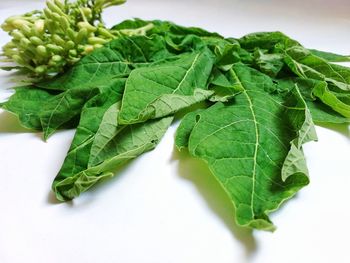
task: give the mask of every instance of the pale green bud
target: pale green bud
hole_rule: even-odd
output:
[[[35,36],[31,36],[33,37],[30,37],[30,42],[36,46],[44,44],[43,43],[43,41],[39,38]]]
[[[39,37],[42,35],[40,34],[36,31],[35,26],[32,26],[30,29],[30,34],[31,36],[35,36]]]
[[[54,17],[52,17],[55,21],[60,22],[62,16],[56,13],[52,13],[52,16]]]
[[[55,33],[56,31],[55,27],[56,27],[54,22],[50,19],[46,19],[46,21],[45,25],[47,29],[50,33]]]
[[[23,24],[20,29],[23,34],[28,37],[29,36],[30,38],[31,34],[31,28],[24,24]]]
[[[76,41],[77,33],[70,28],[68,28],[67,31],[67,35],[71,40]]]
[[[53,36],[52,34],[52,39],[55,44],[59,46],[64,46],[65,44],[65,42],[59,35],[55,34]]]
[[[108,42],[107,40],[97,37],[91,37],[89,38],[88,39],[88,43],[93,45],[96,44],[104,44]]]
[[[97,49],[103,47],[103,45],[101,44],[95,44],[94,47],[94,49]]]
[[[30,40],[26,38],[22,38],[19,43],[19,47],[25,52],[28,52],[29,58],[30,59],[35,59],[36,48],[35,47]],[[31,56],[29,55],[32,54]]]
[[[63,60],[63,58],[62,57],[58,55],[54,55],[52,58],[53,61],[55,62],[59,62]]]
[[[53,12],[51,13],[57,13],[61,15],[65,15],[63,11],[60,8],[60,7],[51,1],[47,1],[46,3],[48,8],[51,9],[49,10]]]
[[[66,31],[70,28],[70,24],[68,20],[65,16],[60,16],[59,20],[61,28],[65,31]]]
[[[30,22],[20,17],[19,16],[16,20],[15,17],[12,21],[11,19],[12,23],[8,23],[14,25],[12,26],[18,29],[20,29],[24,26],[27,26],[28,27],[32,25]]]
[[[57,63],[51,59],[50,59],[48,63],[49,66],[52,67],[56,67],[57,65]]]
[[[91,19],[92,15],[92,10],[90,8],[86,7],[83,7],[79,10],[81,10],[83,14],[87,19]]]
[[[84,52],[85,48],[85,46],[81,44],[80,44],[77,46],[77,50],[80,52]]]
[[[72,64],[76,63],[81,59],[77,57],[73,57],[75,58],[70,58],[70,63]]]
[[[11,42],[9,42],[3,46],[3,50],[12,49],[12,48],[16,48],[18,46],[14,43],[13,42],[12,40]]]
[[[64,1],[59,0],[54,0],[54,3],[62,10],[66,9],[65,8],[65,6],[63,2]]]
[[[61,47],[54,44],[47,44],[46,47],[47,49],[54,53],[59,53],[65,50]]]
[[[2,24],[1,23],[1,28],[4,30],[2,31],[9,32],[15,29],[12,25],[5,22]]]
[[[101,35],[111,39],[115,38],[115,36],[106,29],[102,27],[99,27],[98,29],[98,33],[101,34]]]
[[[41,66],[37,66],[35,69],[35,72],[39,74],[42,74],[46,72],[47,70],[47,66],[43,65],[39,65]]]
[[[84,51],[86,54],[91,53],[94,49],[93,45],[86,45],[84,49]]]
[[[53,18],[53,13],[51,12],[52,11],[46,8],[44,8],[43,11],[46,18],[51,19]]]
[[[76,50],[69,50],[69,56],[74,57],[76,57],[78,54]]]
[[[15,15],[15,16],[8,17],[1,26],[1,27],[5,32],[9,32],[15,29],[18,29],[19,23],[26,23],[28,22],[24,20],[22,16]],[[16,23],[14,22],[17,21]]]
[[[35,53],[34,53],[28,49],[26,49],[20,52],[20,56],[26,61],[30,61],[35,57]]]
[[[77,35],[75,41],[77,44],[82,42],[88,35],[88,30],[86,28],[82,28]]]
[[[48,54],[46,47],[42,45],[40,45],[36,47],[36,50],[39,55],[42,56],[46,57]]]
[[[108,7],[122,4],[126,2],[126,0],[96,0],[95,2],[95,6],[98,8],[106,8]]]
[[[23,34],[19,31],[13,31],[12,33],[11,31],[11,35],[14,39],[18,40],[22,40],[20,39],[25,38],[24,34]]]
[[[21,56],[17,55],[13,55],[12,58],[17,64],[21,65],[25,65],[26,64],[25,60],[23,60]]]
[[[30,40],[29,40],[26,38],[22,38],[20,41],[20,46],[24,48],[28,48],[31,43]]]
[[[11,59],[9,59],[10,62],[13,61],[11,58],[13,55],[17,55],[18,53],[18,51],[13,49],[7,49],[2,51],[4,51],[4,53],[2,54],[0,54],[7,57]],[[0,61],[2,61],[1,59]]]
[[[65,34],[65,31],[61,28],[60,23],[59,21],[54,21],[54,31],[51,33],[56,33]]]
[[[75,47],[75,43],[72,41],[70,40],[66,42],[65,47],[67,50],[73,49]]]
[[[44,33],[45,24],[44,20],[40,19],[38,21],[37,19],[34,23],[34,27],[35,29],[40,35]]]
[[[80,29],[86,28],[89,32],[95,32],[97,30],[96,27],[93,26],[87,22],[80,22],[79,21],[78,26]]]

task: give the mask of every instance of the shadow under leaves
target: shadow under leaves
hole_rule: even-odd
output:
[[[321,127],[324,128],[332,130],[336,132],[341,135],[345,136],[346,138],[350,138],[350,125],[347,123],[340,124],[324,123],[316,123],[316,125]]]
[[[0,113],[0,132],[9,133],[33,133],[33,131],[22,126],[21,125],[16,115],[13,114],[8,112],[2,112],[4,113]]]
[[[173,154],[173,159],[178,161],[178,173],[181,177],[194,183],[200,193],[204,198],[211,210],[218,215],[226,226],[231,232],[235,238],[243,244],[246,250],[246,257],[249,258],[253,255],[257,248],[256,242],[253,236],[252,230],[240,227],[235,222],[235,209],[231,201],[219,183],[212,174],[204,161],[197,159],[191,157],[188,151],[184,150],[180,152],[175,148]]]

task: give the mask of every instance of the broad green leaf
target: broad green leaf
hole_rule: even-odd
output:
[[[200,115],[198,114],[204,110],[205,109],[200,109],[195,111],[187,113],[183,118],[178,128],[177,129],[175,137],[175,144],[178,150],[180,151],[185,148],[188,148],[188,144],[192,130],[193,130],[196,124],[197,119]]]
[[[88,101],[83,107],[79,124],[75,133],[71,146],[62,166],[55,180],[58,181],[62,180],[75,174],[87,169],[90,156],[91,147],[97,131],[102,123],[103,117],[108,108],[116,102],[121,100],[125,84],[125,79],[120,79],[102,93],[97,95]]]
[[[20,122],[24,127],[35,130],[42,130],[42,126],[40,118],[40,113],[44,104],[50,99],[52,99],[55,95],[45,90],[36,88],[32,86],[26,86],[22,87],[15,88],[15,93],[10,97],[8,101],[0,104],[0,107],[7,111],[11,112],[18,116]]]
[[[44,138],[45,140],[52,134],[60,127],[74,118],[80,115],[82,109],[84,105],[87,101],[98,93],[97,89],[70,89],[66,91],[49,99],[43,104],[39,115],[44,133]]]
[[[129,150],[140,147],[140,150],[144,151],[152,149],[156,146],[165,131],[166,124],[167,122],[169,126],[173,117],[159,121],[159,119],[142,124],[124,125],[120,125],[118,122],[118,115],[120,112],[120,103],[116,103],[109,108],[105,114],[102,122],[95,136],[93,144],[91,149],[89,163],[89,167],[96,166],[104,161]],[[165,124],[164,128],[161,127]]]
[[[296,128],[297,133],[295,134],[297,135],[291,142],[291,147],[289,151],[282,167],[282,179],[285,183],[290,176],[303,174],[304,175],[308,175],[308,171],[305,158],[303,153],[302,146],[303,144],[308,142],[317,140],[317,136],[311,114],[304,99],[302,97],[297,87],[292,91],[293,95],[289,97],[285,104],[289,109],[288,113],[293,116],[290,120],[290,126]]]
[[[118,102],[111,105],[107,110],[104,115],[100,125],[94,136],[93,142],[91,148],[90,155],[88,161],[88,166],[93,166],[103,161],[102,156],[109,155],[115,151],[111,150],[106,146],[110,145],[114,138],[117,138],[117,135],[124,130],[128,126],[122,126],[118,125],[118,121],[117,117],[119,113],[120,109],[121,102]]]
[[[197,88],[193,91],[193,95],[189,95],[167,94],[160,95],[157,99],[150,103],[144,111],[140,115],[140,120],[144,121],[150,119],[154,119],[173,114],[181,110],[197,104],[206,100],[210,98],[214,93],[214,91]]]
[[[102,162],[96,165],[91,165],[86,169],[82,171],[64,178],[60,177],[56,178],[53,184],[53,189],[58,200],[64,201],[72,199],[88,189],[100,181],[107,179],[113,176],[115,170],[126,162],[134,158],[147,151],[154,149],[168,128],[172,121],[173,117],[168,117],[160,119],[153,120],[140,124],[136,124],[127,126],[121,131],[116,134],[106,146],[106,150],[101,151],[101,160]]]
[[[142,68],[134,70],[130,75],[127,81],[122,103],[119,119],[120,124],[128,124],[142,122],[149,119],[162,117],[174,113],[179,110],[206,99],[213,93],[210,91],[206,91],[208,78],[212,68],[213,62],[210,51],[206,51],[182,55],[178,60],[159,65]]]
[[[349,62],[350,60],[350,56],[348,55],[341,55],[329,52],[322,51],[313,49],[309,49],[309,50],[312,54],[329,62]]]
[[[310,101],[314,101],[318,99],[323,103],[346,118],[350,118],[350,102],[346,102],[346,94],[338,94],[329,90],[327,82],[313,79],[293,78],[287,79],[278,79],[278,85],[280,90],[289,90],[293,89],[295,85],[297,85],[302,94],[305,99]],[[327,109],[328,112],[329,110],[326,106],[321,109]],[[345,98],[344,103],[340,98]],[[320,109],[320,107],[316,107]]]
[[[294,73],[303,78],[309,78],[326,81],[332,84],[341,90],[346,91],[350,91],[350,68],[330,63],[323,59],[312,54],[311,52],[304,48],[299,46],[295,46],[286,50],[286,57],[285,59],[287,64]]]
[[[261,49],[269,50],[273,50],[276,46],[278,44],[283,46],[284,47],[300,46],[300,44],[296,41],[290,38],[284,34],[280,32],[276,31],[277,32],[261,32],[253,33],[246,35],[239,39],[238,40],[241,46],[245,49],[249,51],[253,51],[258,48]]]
[[[260,70],[262,72],[272,77],[276,77],[278,74],[282,69],[284,65],[283,59],[283,55],[281,54],[269,54],[264,52],[260,49],[256,49],[254,53],[255,62],[256,68]]]
[[[215,66],[219,69],[225,71],[229,70],[232,66],[233,64],[241,61],[239,54],[240,47],[238,42],[237,41],[233,42],[229,42],[226,40],[220,40],[214,41],[211,39],[206,39],[205,41],[209,48],[211,48],[214,52],[216,56]]]
[[[211,74],[212,74],[209,89],[215,91],[214,95],[210,97],[210,101],[215,102],[219,101],[224,102],[226,102],[230,100],[236,95],[242,91],[240,86],[237,82],[234,75],[230,73],[233,71],[225,72],[220,71],[222,70],[214,69]]]
[[[243,65],[235,65],[232,69],[232,74],[236,76],[236,82],[241,85],[242,92],[236,96],[232,102],[227,104],[219,103],[197,114],[195,118],[180,125],[178,135],[179,148],[185,146],[184,138],[189,138],[188,145],[189,152],[194,156],[205,160],[211,170],[231,199],[236,208],[236,220],[239,225],[249,227],[266,230],[273,230],[274,227],[267,215],[276,209],[286,200],[290,198],[302,187],[308,184],[307,171],[301,145],[307,141],[316,139],[313,125],[307,107],[297,88],[283,96],[278,94],[273,95],[266,92],[273,83],[271,79],[257,71]]]
[[[350,118],[350,104],[347,104],[340,100],[337,96],[337,94],[330,91],[326,82],[322,82],[325,84],[323,85],[316,85],[318,86],[313,89],[313,94],[317,97],[325,104],[332,108],[335,111],[339,113],[345,117]]]
[[[126,20],[112,27],[113,30],[124,30],[137,29],[145,26],[150,24],[154,25],[152,29],[145,32],[149,35],[155,34],[162,35],[169,34],[186,36],[184,35],[194,35],[204,37],[210,37],[223,38],[219,34],[215,33],[209,32],[201,28],[195,27],[186,27],[175,24],[169,21],[153,20],[144,20],[136,18],[131,20]]]
[[[148,20],[144,20],[137,18],[133,19],[128,19],[121,22],[117,24],[112,27],[113,30],[125,30],[136,29],[141,28],[149,24],[154,24],[154,21]]]
[[[112,79],[119,77],[124,77],[128,75],[134,67],[143,65],[152,62],[165,59],[173,55],[166,48],[166,43],[162,37],[155,35],[151,37],[142,36],[120,37],[112,41],[105,46],[96,50],[82,59],[75,65],[65,73],[51,80],[36,84],[44,89],[64,90],[76,88],[102,88],[108,86],[108,82]]]
[[[350,118],[347,118],[341,115],[315,97],[313,90],[320,86],[320,90],[327,83],[318,80],[297,78],[291,78],[287,79],[277,79],[278,85],[278,90],[281,92],[286,92],[290,91],[294,89],[296,85],[304,98],[311,113],[313,121],[316,123],[346,123],[350,122]]]
[[[313,121],[317,124],[320,123],[350,123],[350,118],[347,118],[341,115],[333,110],[328,106],[318,101],[307,101],[307,105],[311,113]]]

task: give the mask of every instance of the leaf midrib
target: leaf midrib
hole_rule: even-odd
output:
[[[248,102],[251,113],[253,119],[255,131],[255,145],[253,159],[253,166],[252,183],[252,187],[251,200],[250,204],[252,212],[253,217],[255,216],[254,211],[254,200],[255,190],[256,184],[255,186],[256,176],[257,158],[257,154],[259,147],[259,133],[258,124],[253,106],[252,100],[247,92],[247,90],[244,86],[234,70],[232,69],[231,68],[231,72],[238,84],[242,89],[242,94],[244,94]]]
[[[182,83],[184,82],[187,77],[189,73],[194,67],[194,66],[196,63],[198,59],[201,54],[202,53],[198,53],[191,64],[191,65],[187,71],[186,69],[186,72],[184,76],[181,80],[177,86],[173,91],[171,94],[175,94],[181,87]]]
[[[105,140],[107,141],[100,146],[97,151],[94,155],[94,159],[93,157],[89,162],[89,163],[94,164],[96,160],[105,147],[111,142],[114,141],[115,137],[119,134],[126,128],[130,125],[125,125],[119,126],[119,130],[117,124],[116,127],[117,129],[111,138],[107,140]]]

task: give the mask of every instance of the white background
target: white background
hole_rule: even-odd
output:
[[[332,126],[333,130],[317,127],[319,142],[306,144],[305,150],[312,183],[305,188],[293,199],[272,215],[272,219],[278,228],[274,233],[242,230],[234,224],[234,211],[230,202],[206,167],[201,162],[192,160],[185,154],[179,154],[174,150],[173,139],[176,125],[172,126],[156,150],[134,161],[116,177],[71,202],[58,204],[50,191],[51,183],[62,163],[75,131],[62,131],[51,137],[47,143],[43,142],[40,134],[32,134],[20,127],[16,118],[8,113],[0,111],[0,263],[54,263],[58,262],[91,263],[99,262],[142,263],[239,263],[243,262],[262,263],[300,263],[327,262],[350,263],[349,245],[350,231],[350,175],[349,171],[350,155],[349,127],[342,125]],[[109,9],[105,14],[106,21],[111,25],[127,18],[166,19],[185,25],[199,26],[229,36],[237,37],[255,31],[280,30],[293,37],[309,48],[314,48],[346,54],[350,54],[350,2],[344,0],[314,1],[223,1],[200,1],[130,0],[126,5]],[[0,1],[0,21],[4,20],[7,16],[42,7],[43,1]],[[12,86],[10,79],[14,76],[2,71],[0,75],[0,100],[4,100],[11,92],[7,89]],[[9,40],[5,33],[0,32],[0,45]]]

